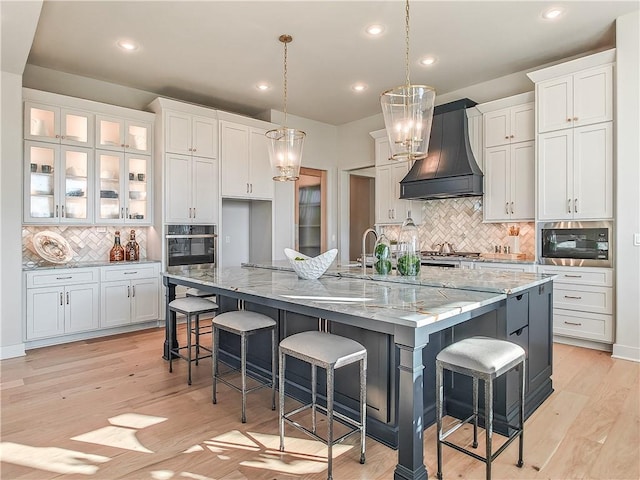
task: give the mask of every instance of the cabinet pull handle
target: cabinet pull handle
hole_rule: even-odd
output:
[[[70,279],[73,277],[71,276],[67,276],[65,277],[56,277],[57,280],[61,280]]]
[[[250,187],[250,193],[252,193],[253,189],[253,185],[251,182]]]
[[[124,207],[121,207],[121,218],[124,218]]]
[[[514,212],[514,202],[511,202],[511,214],[515,213]]]
[[[131,295],[129,294],[131,293],[130,290],[130,286],[128,286],[127,289],[127,296],[129,299]]]
[[[129,271],[127,272],[123,272],[124,275],[135,274],[139,273],[136,271]]]
[[[65,217],[65,206],[63,205],[61,205],[61,217]]]
[[[132,296],[135,297],[135,286],[136,285],[132,286]]]
[[[564,323],[568,325],[581,326],[582,324],[583,323],[577,322],[572,322],[564,321]]]
[[[59,215],[59,207],[60,206],[56,205],[56,210],[55,217],[57,218]]]
[[[582,278],[582,275],[576,275],[568,274],[564,274],[564,277],[571,278]]]
[[[69,292],[67,292],[66,295],[66,304],[69,305]]]
[[[564,298],[571,299],[575,299],[579,300],[583,298],[580,296],[574,296],[564,295]]]
[[[508,214],[509,214],[509,202],[506,202],[505,205],[505,213]]]
[[[568,199],[567,208],[568,213],[571,213],[571,199]]]
[[[63,294],[61,291],[60,296],[60,305],[63,305]]]
[[[576,197],[574,200],[574,207],[575,213],[578,213],[578,200]]]
[[[189,218],[192,218],[192,209],[190,206],[189,211]]]
[[[193,217],[195,220],[196,216],[196,207],[193,207]]]
[[[125,212],[126,210],[125,218],[129,218],[129,207],[126,207],[126,208]]]

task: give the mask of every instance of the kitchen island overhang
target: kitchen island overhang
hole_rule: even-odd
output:
[[[456,288],[455,277],[436,268],[424,268],[421,278],[372,278],[334,269],[318,280],[302,280],[280,264],[266,268],[255,266],[164,273],[168,301],[175,297],[175,285],[194,287],[217,294],[222,311],[235,309],[237,299],[271,314],[279,323],[280,338],[300,330],[318,329],[318,318],[328,319],[336,333],[364,340],[372,358],[379,358],[379,375],[370,375],[373,407],[370,403],[369,430],[377,440],[399,449],[395,478],[427,478],[423,458],[422,430],[433,422],[435,395],[433,384],[435,354],[448,344],[468,336],[478,334],[514,340],[524,345],[534,369],[528,369],[528,416],[551,392],[551,352],[552,278],[532,274],[492,273],[490,282],[486,273],[474,277],[466,271],[457,279],[462,288]],[[471,405],[463,382],[456,380],[458,388],[447,391],[449,413],[455,416],[463,415]],[[497,400],[497,412],[507,421],[511,415],[511,392],[508,384],[497,387],[503,391]],[[303,374],[299,374],[300,385],[287,385],[287,393],[299,398],[308,392]],[[349,385],[344,385],[344,410],[349,413]],[[165,359],[170,344],[177,345],[176,338],[165,339]],[[175,317],[167,311],[167,322],[175,322]]]

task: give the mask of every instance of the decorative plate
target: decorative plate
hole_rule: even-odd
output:
[[[38,255],[45,260],[54,263],[67,263],[72,259],[74,253],[66,240],[60,235],[54,232],[48,231],[42,231],[33,235],[32,242],[35,249]]]

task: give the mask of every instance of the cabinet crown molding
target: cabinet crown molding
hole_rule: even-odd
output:
[[[480,104],[479,104],[474,108],[478,109],[481,113],[485,113],[528,103],[532,103],[535,99],[535,95],[534,91],[531,91],[511,96]]]
[[[527,73],[527,75],[533,82],[537,83],[569,74],[575,73],[580,71],[610,63],[614,63],[616,58],[616,48],[611,49],[576,59]]]

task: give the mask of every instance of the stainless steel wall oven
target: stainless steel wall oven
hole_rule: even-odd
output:
[[[216,262],[216,251],[217,237],[215,225],[167,225],[165,234],[167,263],[167,267],[172,268],[178,268],[182,267],[187,268],[210,268],[215,266]]]
[[[613,267],[613,253],[612,222],[560,222],[543,224],[541,228],[539,256],[541,263],[551,265],[597,267]]]

